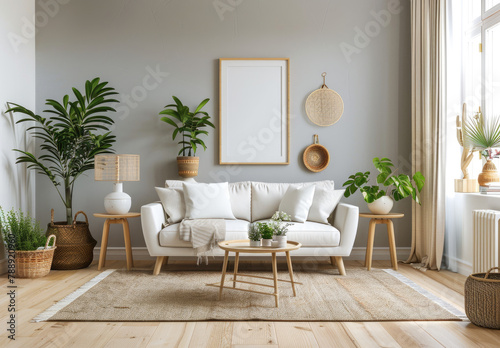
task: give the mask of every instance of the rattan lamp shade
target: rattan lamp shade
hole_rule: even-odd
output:
[[[140,155],[120,154],[106,154],[104,155],[95,155],[95,181],[111,181],[115,182],[132,181],[140,181]]]

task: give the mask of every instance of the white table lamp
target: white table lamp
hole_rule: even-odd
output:
[[[107,195],[104,200],[105,209],[108,214],[119,215],[127,214],[131,206],[131,197],[123,191],[123,181],[140,181],[140,156],[127,154],[104,154],[95,156],[95,181],[114,181],[114,188],[113,192]]]

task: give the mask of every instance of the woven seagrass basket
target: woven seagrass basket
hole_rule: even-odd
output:
[[[491,271],[495,269],[500,269],[500,267],[495,267],[490,269],[487,273],[479,273],[471,274],[467,279],[465,285],[465,310],[468,317],[472,323],[478,326],[494,329],[500,329],[500,273],[492,273]]]
[[[68,226],[66,222],[54,222],[54,213],[52,209],[51,216],[51,221],[48,226],[46,235],[55,234],[58,239],[58,247],[55,253],[52,265],[52,269],[63,270],[71,270],[85,268],[89,266],[93,260],[93,250],[97,242],[92,236],[89,230],[88,218],[84,212],[80,211],[76,213],[72,224]],[[85,222],[76,220],[79,214],[85,215]]]
[[[50,271],[53,259],[54,252],[56,248],[56,235],[50,235],[47,239],[44,249],[29,251],[16,251],[15,256],[15,274],[17,278],[38,278],[46,276]],[[53,247],[48,247],[49,243],[52,238],[54,241]]]
[[[314,135],[314,144],[308,146],[304,152],[303,157],[304,164],[306,168],[313,172],[318,172],[322,171],[328,167],[330,160],[330,156],[328,150],[324,146],[319,144],[318,139],[318,135]]]

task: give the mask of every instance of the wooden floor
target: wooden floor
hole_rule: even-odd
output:
[[[6,329],[8,300],[6,278],[0,281],[2,288],[0,299],[1,316],[0,331],[0,347],[117,347],[121,348],[136,347],[324,347],[500,347],[500,330],[482,329],[468,322],[267,322],[194,322],[134,323],[52,322],[30,323],[31,319],[54,303],[70,293],[99,273],[95,262],[90,268],[76,271],[52,271],[47,277],[36,280],[18,280],[17,313],[18,322],[16,340],[12,341],[8,339]],[[406,265],[400,265],[400,272],[429,291],[445,299],[463,311],[463,285],[466,277],[450,272],[418,271]],[[107,268],[125,268],[125,261],[108,261]],[[373,267],[386,268],[390,267],[390,261],[375,261]],[[136,266],[153,268],[153,262],[145,261],[136,261]],[[360,261],[348,261],[345,266],[348,274],[350,266],[360,266]]]

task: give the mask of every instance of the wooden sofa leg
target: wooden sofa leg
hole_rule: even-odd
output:
[[[330,257],[331,265],[335,267],[336,263],[335,261],[335,257],[333,256]]]
[[[345,269],[343,261],[343,258],[340,256],[335,256],[335,258],[339,271],[340,275],[346,275]]]
[[[167,256],[165,256],[162,264],[165,265],[169,264],[168,263],[169,257]]]
[[[163,256],[158,256],[156,260],[156,262],[154,268],[153,275],[158,275],[160,272],[165,257]]]

